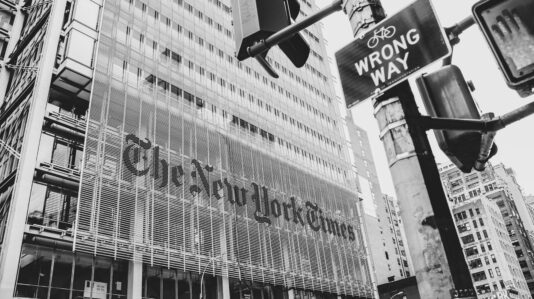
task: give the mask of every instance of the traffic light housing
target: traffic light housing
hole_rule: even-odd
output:
[[[533,93],[534,83],[534,0],[482,0],[474,5],[472,9],[475,19],[483,33],[505,77],[508,86],[516,90],[522,98]]]
[[[421,93],[424,104],[428,114],[432,117],[455,119],[473,119],[480,120],[481,117],[467,84],[459,68],[453,65],[448,65],[439,70],[429,74],[425,74],[415,80]],[[481,149],[483,133],[475,131],[451,130],[434,130],[435,136],[441,149],[460,170],[467,173],[470,172],[477,162]],[[497,151],[496,145],[492,144],[488,159],[495,155]]]
[[[266,39],[270,36],[291,24],[299,14],[300,10],[300,5],[298,0],[232,0],[232,9],[234,29],[234,36],[236,44],[236,56],[239,61],[249,58],[248,48],[258,42]],[[306,62],[310,53],[310,47],[299,32],[288,39],[279,44],[280,48],[296,67],[302,67]],[[266,56],[265,52],[260,55]]]

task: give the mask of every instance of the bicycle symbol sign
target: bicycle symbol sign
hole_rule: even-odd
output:
[[[451,49],[448,39],[436,16],[430,0],[417,0],[401,11],[377,24],[375,28],[362,36],[354,40],[335,54],[347,107],[351,106],[373,96],[378,91],[384,91],[408,78],[413,73],[440,59],[450,55]]]
[[[368,40],[367,45],[371,49],[376,47],[382,39],[383,40],[388,39],[393,37],[395,35],[396,29],[394,26],[390,26],[386,27],[382,27],[378,30],[374,30],[374,35]]]

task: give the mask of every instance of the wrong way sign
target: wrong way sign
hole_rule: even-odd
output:
[[[451,47],[447,37],[438,20],[430,0],[418,0],[402,10],[379,23],[370,31],[356,39],[335,54],[347,107],[350,107],[370,97],[378,90],[383,91],[395,85],[416,71],[430,64],[451,54]]]

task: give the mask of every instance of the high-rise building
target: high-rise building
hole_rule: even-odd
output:
[[[235,58],[230,0],[19,0],[2,2],[0,28],[3,66],[0,70],[0,264],[0,298],[181,298],[372,298],[374,291],[362,226],[362,214],[341,125],[343,120],[336,99],[320,25],[303,30],[312,50],[307,65],[296,70],[277,48],[270,51],[269,61],[282,77],[277,80],[270,77],[253,61],[238,62]],[[300,18],[318,9],[313,1],[303,0]]]
[[[519,262],[523,276],[526,281],[531,294],[534,294],[534,256],[532,251],[531,238],[529,232],[526,228],[524,219],[529,220],[531,216],[525,208],[525,213],[519,213],[518,205],[525,205],[524,201],[517,183],[509,177],[511,171],[505,171],[506,168],[501,164],[494,166],[490,165],[482,172],[474,172],[467,174],[463,173],[458,169],[452,165],[447,165],[440,168],[441,176],[444,188],[448,194],[449,199],[453,208],[465,202],[469,202],[479,198],[485,201],[489,201],[496,204],[505,222],[506,227],[511,244],[514,248],[515,254]]]
[[[364,213],[364,217],[373,264],[377,283],[381,284],[409,277],[411,273],[410,269],[409,254],[405,248],[402,233],[403,229],[398,212],[398,207],[391,197],[383,194],[381,190],[368,136],[365,130],[356,125],[349,114],[346,120],[352,151],[351,162],[353,166],[353,170],[357,175]]]
[[[514,203],[516,207],[522,221],[524,228],[529,232],[534,232],[534,219],[527,208],[528,203],[527,198],[523,193],[521,188],[516,179],[514,170],[501,163],[491,167],[495,173],[496,181],[497,186],[502,187],[506,192],[508,196]]]
[[[531,298],[526,282],[506,229],[505,222],[496,204],[483,198],[480,197],[457,203],[452,206],[452,211],[457,229],[477,294],[477,298]]]
[[[391,195],[384,194],[383,199],[385,202],[386,207],[386,211],[388,214],[388,220],[390,232],[393,232],[394,236],[392,240],[395,246],[395,256],[397,260],[397,264],[401,266],[403,274],[401,277],[410,277],[411,273],[413,273],[412,268],[411,260],[408,247],[406,243],[406,233],[404,229],[402,220],[400,216],[400,210],[397,202]]]

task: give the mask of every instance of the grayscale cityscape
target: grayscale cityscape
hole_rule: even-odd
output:
[[[534,294],[534,19],[534,0],[0,0],[0,299],[450,299],[532,299]]]

